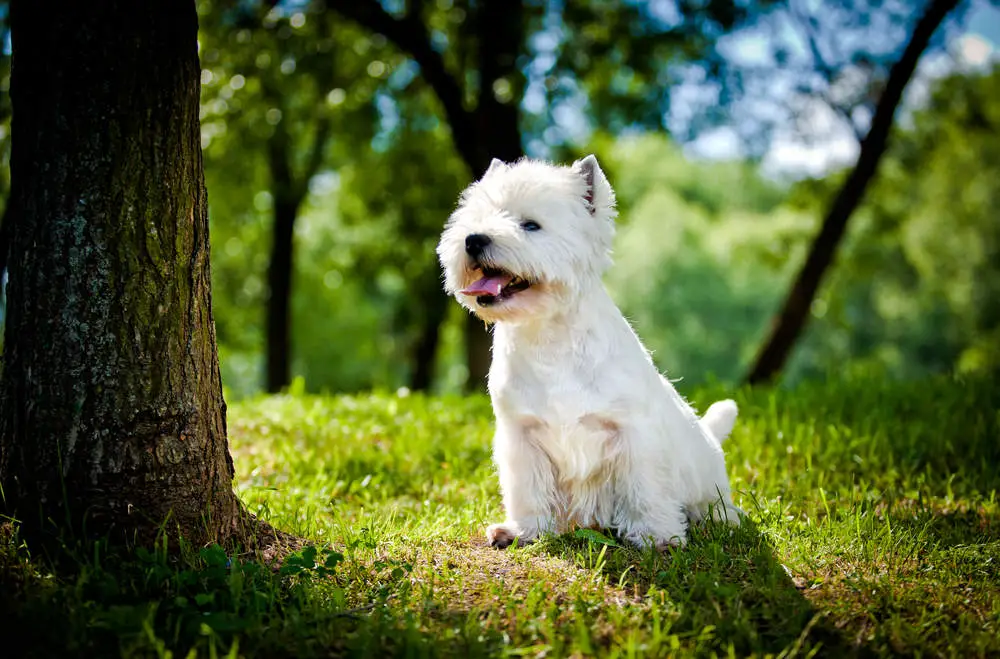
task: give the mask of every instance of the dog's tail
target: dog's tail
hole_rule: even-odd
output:
[[[721,445],[730,435],[733,429],[738,413],[738,408],[735,402],[727,399],[712,404],[705,413],[702,418],[702,422],[705,426],[714,436]]]

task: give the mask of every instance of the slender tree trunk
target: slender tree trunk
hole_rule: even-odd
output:
[[[231,487],[234,471],[228,448],[211,304],[207,206],[200,145],[197,19],[193,0],[127,0],[13,0],[13,120],[12,189],[19,213],[12,234],[8,315],[0,396],[0,474],[7,512],[16,513],[26,527],[49,526],[148,542],[164,522],[196,544],[242,536],[244,515]]]
[[[299,210],[308,192],[308,185],[323,163],[332,127],[330,117],[320,108],[310,149],[303,171],[296,174],[292,167],[293,142],[288,126],[288,109],[280,92],[273,87],[266,78],[261,81],[265,97],[273,106],[280,109],[283,117],[277,124],[267,143],[267,153],[273,203],[272,248],[268,272],[268,300],[266,306],[266,361],[265,388],[268,393],[278,393],[290,383],[292,349],[291,342],[292,328],[291,306],[294,266],[294,229]],[[315,72],[316,82],[322,90],[333,86],[333,62],[330,58],[326,67]],[[329,28],[329,22],[322,22],[321,27]]]
[[[468,163],[475,177],[482,176],[494,157],[507,162],[516,161],[524,155],[519,121],[518,100],[521,96],[522,74],[518,71],[516,61],[524,42],[525,18],[522,0],[486,0],[481,6],[476,17],[480,60],[480,88],[474,117],[476,141],[474,162]],[[466,385],[467,390],[484,390],[491,360],[491,337],[483,322],[470,315],[465,324],[466,356],[469,375]],[[512,89],[511,99],[500,99],[495,92],[495,83],[502,80]]]
[[[274,207],[273,240],[268,274],[269,296],[267,307],[267,357],[266,390],[271,393],[278,393],[290,382],[290,307],[293,267],[293,244],[294,226],[299,204],[294,201],[276,199]]]
[[[421,321],[420,332],[414,348],[412,361],[414,368],[410,380],[410,388],[414,391],[427,391],[433,382],[435,362],[440,341],[440,330],[447,313],[449,299],[441,288],[439,275],[435,266],[428,278],[428,283],[421,297],[423,304],[423,316]]]
[[[492,159],[497,158],[507,162],[515,161],[524,155],[519,120],[519,102],[523,93],[524,79],[517,66],[517,59],[524,44],[526,19],[522,0],[485,0],[477,16],[477,29],[479,36],[480,86],[475,116],[477,141],[477,160],[471,164],[475,176],[480,176],[487,170]],[[500,98],[496,92],[496,83],[502,80],[510,90],[508,98]]]
[[[902,97],[903,92],[932,36],[947,15],[958,4],[957,0],[932,0],[916,26],[913,34],[899,61],[892,67],[885,89],[879,101],[867,136],[862,140],[858,161],[836,196],[811,247],[805,262],[796,278],[767,340],[761,350],[747,378],[748,384],[758,384],[772,380],[780,372],[807,322],[811,306],[824,275],[833,261],[850,217],[862,201],[868,185],[875,175],[882,156],[886,150],[895,112]]]

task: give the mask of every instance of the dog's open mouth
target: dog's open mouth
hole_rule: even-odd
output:
[[[527,289],[531,286],[532,282],[500,269],[483,266],[481,269],[483,276],[463,290],[462,294],[476,296],[477,303],[481,306],[488,306],[509,298],[517,293]],[[477,264],[476,269],[481,268]]]

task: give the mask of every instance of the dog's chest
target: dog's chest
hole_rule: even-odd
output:
[[[608,482],[613,478],[621,451],[619,427],[609,418],[589,413],[571,420],[548,421],[535,417],[522,417],[521,422],[527,435],[548,457],[552,464],[557,481],[563,486],[570,489],[597,486]]]
[[[497,413],[504,416],[506,422],[517,427],[525,439],[543,451],[549,457],[559,482],[572,487],[606,481],[611,477],[622,448],[618,416],[606,395],[596,386],[588,386],[588,374],[575,372],[571,366],[539,372],[537,367],[546,365],[535,363],[533,368],[521,368],[507,377],[494,388],[494,402]]]

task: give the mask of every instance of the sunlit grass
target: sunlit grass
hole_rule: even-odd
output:
[[[938,380],[910,383],[867,381],[737,393],[742,415],[727,448],[736,501],[751,517],[738,529],[712,525],[692,528],[690,546],[662,555],[626,548],[604,535],[550,537],[529,546],[498,552],[484,547],[483,528],[503,515],[489,453],[492,415],[486,398],[429,398],[388,394],[333,398],[286,396],[247,400],[231,407],[229,425],[241,496],[249,509],[275,525],[316,542],[320,552],[293,560],[277,575],[236,559],[227,569],[211,552],[177,564],[153,554],[124,569],[81,557],[81,573],[56,578],[10,543],[4,551],[4,607],[0,618],[23,629],[59,619],[61,632],[33,635],[37,656],[70,655],[184,656],[192,647],[198,656],[469,656],[503,654],[532,656],[795,655],[905,654],[983,656],[1000,652],[1000,389],[991,382]],[[701,408],[726,391],[687,392]]]

